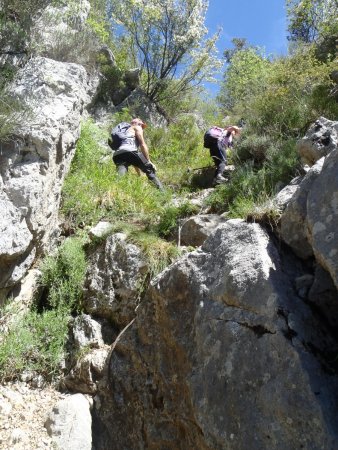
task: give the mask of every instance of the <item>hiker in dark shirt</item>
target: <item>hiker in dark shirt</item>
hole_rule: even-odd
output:
[[[214,185],[220,184],[225,182],[227,180],[223,177],[223,173],[227,164],[227,156],[226,149],[233,146],[233,140],[234,136],[238,135],[240,131],[239,127],[235,126],[229,126],[223,129],[215,126],[213,126],[205,133],[204,138],[204,147],[209,148],[211,156],[216,167],[214,179]]]
[[[133,118],[129,127],[122,136],[121,143],[118,149],[114,152],[113,159],[114,162],[120,175],[125,175],[127,172],[130,165],[134,166],[140,175],[140,171],[144,172],[148,178],[158,189],[163,190],[163,185],[157,177],[156,174],[156,167],[150,160],[148,147],[146,143],[145,143],[143,131],[146,125],[140,118]]]

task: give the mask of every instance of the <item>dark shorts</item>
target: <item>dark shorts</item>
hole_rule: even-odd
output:
[[[137,167],[146,174],[148,178],[152,180],[155,176],[155,171],[152,165],[145,157],[141,152],[125,151],[113,156],[113,161],[117,167],[122,166],[127,170],[130,165]]]

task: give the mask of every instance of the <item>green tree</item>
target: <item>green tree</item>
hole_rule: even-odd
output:
[[[230,63],[234,55],[239,51],[247,47],[247,42],[245,38],[234,38],[230,41],[234,44],[234,48],[226,49],[223,53],[226,63]]]
[[[264,80],[271,65],[268,59],[261,53],[259,49],[253,47],[249,47],[235,51],[231,56],[230,62],[227,67],[224,76],[218,100],[225,108],[229,109],[233,108],[240,103],[244,105],[248,98],[264,89]]]
[[[317,54],[320,59],[325,60],[329,57],[330,59],[334,59],[336,55],[336,47],[338,36],[338,23],[337,19],[338,13],[338,5],[336,0],[287,0],[289,23],[288,29],[289,33],[288,39],[295,42],[316,43],[317,47]]]
[[[9,53],[23,52],[27,51],[29,36],[29,32],[36,17],[39,12],[51,4],[58,4],[62,0],[0,0],[0,51],[3,53],[11,52]]]
[[[289,39],[292,40],[300,40],[306,42],[312,42],[323,36],[323,35],[333,31],[334,26],[337,32],[337,25],[336,20],[338,12],[338,8],[336,0],[287,0],[289,23],[288,29],[290,34]]]
[[[122,2],[118,0],[112,0],[112,16],[115,23],[121,26],[115,30],[120,31],[124,40],[129,36],[129,57],[141,67],[143,88],[149,97],[156,102],[184,94],[190,90],[192,86],[199,85],[202,81],[212,77],[222,63],[217,59],[215,45],[218,34],[206,40],[207,29],[205,25],[205,17],[208,4],[208,0],[126,0]]]

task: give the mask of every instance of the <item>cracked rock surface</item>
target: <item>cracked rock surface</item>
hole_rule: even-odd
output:
[[[47,58],[37,57],[29,60],[27,64],[18,71],[10,90],[11,94],[20,104],[26,113],[24,123],[10,140],[1,144],[0,155],[0,204],[2,215],[0,230],[0,303],[11,289],[23,278],[34,261],[36,254],[52,248],[58,235],[58,213],[62,185],[75,151],[75,145],[80,133],[80,122],[86,107],[90,102],[95,92],[95,83],[81,65],[58,62]]]
[[[249,224],[239,220],[229,220],[207,239],[201,248],[186,255],[164,271],[155,279],[138,311],[138,316],[116,345],[109,362],[108,381],[101,381],[94,403],[94,445],[97,450],[131,449],[184,450],[189,449],[230,450],[303,448],[310,449],[331,449],[337,446],[337,380],[326,350],[336,351],[336,344],[310,309],[296,293],[295,282],[305,275],[301,264],[278,248],[259,224]]]

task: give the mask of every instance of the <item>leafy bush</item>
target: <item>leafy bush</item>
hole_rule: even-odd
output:
[[[160,128],[151,129],[147,135],[149,137],[151,153],[155,157],[162,172],[161,176],[165,184],[175,187],[189,187],[191,176],[188,171],[189,167],[198,167],[206,165],[211,162],[208,151],[203,148],[203,132],[197,127],[194,117],[188,115],[186,116],[182,115],[176,122],[171,124],[167,130]]]
[[[316,57],[315,46],[298,46],[292,55],[284,57],[280,57],[270,61],[258,56],[250,60],[250,65],[245,72],[244,67],[248,61],[243,57],[248,53],[248,49],[237,52],[230,64],[223,85],[223,91],[228,92],[232,99],[233,112],[244,118],[252,131],[260,135],[263,133],[272,137],[277,137],[281,135],[296,136],[305,131],[309,124],[321,115],[334,119],[337,112],[337,104],[327,95],[333,85],[329,75],[333,69],[333,64],[319,61]],[[327,94],[319,102],[318,92]],[[245,65],[237,71],[238,60]],[[228,107],[227,103],[223,100],[224,107]]]
[[[32,371],[42,375],[50,381],[62,373],[62,362],[65,357],[65,350],[68,334],[68,324],[71,318],[71,313],[81,308],[80,302],[86,267],[85,253],[83,249],[84,237],[68,238],[60,247],[55,256],[48,256],[42,261],[41,270],[40,285],[44,290],[43,294],[31,311],[24,314],[12,312],[14,319],[7,334],[0,341],[0,380],[14,379],[24,370]]]
[[[235,51],[227,68],[224,75],[224,80],[222,84],[219,96],[219,101],[226,109],[231,108],[240,109],[242,116],[246,111],[246,104],[248,100],[254,96],[259,95],[264,89],[266,77],[271,67],[271,63],[265,56],[259,48],[249,47]]]
[[[271,140],[268,136],[264,135],[250,134],[245,134],[242,139],[241,139],[236,143],[235,150],[233,153],[233,159],[237,160],[237,162],[244,162],[249,160],[253,160],[255,164],[261,164],[265,161],[269,147],[271,146]]]
[[[243,164],[238,166],[231,176],[230,182],[224,185],[219,186],[207,201],[210,206],[216,211],[220,212],[229,211],[232,217],[239,217],[246,218],[252,215],[257,215],[256,206],[268,205],[267,200],[274,195],[277,184],[287,184],[295,175],[299,166],[299,158],[296,151],[294,138],[285,141],[281,141],[268,148],[266,155],[266,160],[260,168],[255,168],[253,160],[249,160]]]
[[[124,80],[124,71],[120,65],[116,65],[112,66],[105,55],[102,54],[97,57],[97,62],[99,66],[101,75],[102,76],[99,89],[98,96],[98,100],[108,101],[111,100],[114,93],[120,92],[122,90],[127,89]]]
[[[44,301],[43,308],[47,307],[59,310],[64,309],[68,311],[77,310],[80,308],[80,301],[86,268],[86,262],[85,253],[83,248],[84,240],[77,237],[75,238],[69,238],[65,240],[58,250],[56,256],[48,256],[42,261],[41,270],[40,285],[47,290]]]
[[[35,311],[31,311],[18,319],[16,323],[4,337],[0,344],[0,380],[2,381],[17,378],[20,373],[24,371],[33,371],[44,376],[47,379],[51,380],[61,373],[61,364],[64,358],[64,348],[67,340],[69,315],[63,310],[50,310],[40,314]]]
[[[181,205],[177,207],[173,206],[169,206],[164,209],[160,217],[160,220],[157,228],[159,235],[165,237],[169,236],[178,225],[179,219],[187,217],[194,214],[198,213],[199,208],[188,202],[186,202]]]

